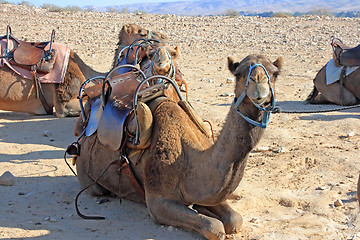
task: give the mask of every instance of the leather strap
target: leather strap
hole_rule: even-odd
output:
[[[126,176],[128,176],[130,181],[133,186],[138,192],[141,196],[145,203],[145,193],[143,188],[139,183],[135,176],[134,177],[133,171],[130,166],[128,162],[126,161],[125,160],[120,169],[120,173],[121,175],[121,170],[124,170],[124,174],[125,172]],[[120,199],[122,198],[121,193],[120,181],[119,182],[119,195]],[[120,175],[119,178],[120,179]]]
[[[344,66],[341,72],[340,79],[339,84],[340,82],[340,105],[343,106],[344,94],[344,89],[343,91],[344,85],[344,81],[346,77],[346,66]]]
[[[48,115],[54,114],[53,113],[53,108],[49,106],[49,105],[46,100],[44,94],[41,84],[37,76],[36,66],[32,66],[31,69],[33,76],[34,80],[35,92],[36,98],[39,98],[44,108],[44,109]]]

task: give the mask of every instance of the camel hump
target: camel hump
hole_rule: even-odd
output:
[[[208,125],[204,124],[204,122],[201,118],[195,111],[191,105],[187,102],[183,100],[180,100],[178,103],[179,105],[186,113],[190,118],[193,121],[203,134],[204,134],[209,138],[212,136],[211,129],[209,129]]]

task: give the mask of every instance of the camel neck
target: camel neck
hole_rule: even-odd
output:
[[[234,191],[242,179],[248,155],[258,142],[264,131],[264,129],[255,126],[246,121],[237,113],[235,108],[231,106],[229,113],[224,124],[224,127],[213,147],[208,160],[214,171],[212,174],[218,178],[218,183],[215,191],[218,191],[218,200],[226,197],[226,196]],[[262,118],[262,112],[252,105],[247,105],[243,104],[238,108],[241,110],[253,119],[258,120]]]
[[[99,76],[99,75],[103,76],[106,74],[101,72],[100,72],[93,69],[89,66],[74,52],[74,61],[77,62],[80,70],[83,74],[86,80],[92,77]]]

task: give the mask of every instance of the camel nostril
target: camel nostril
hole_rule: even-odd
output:
[[[261,100],[263,98],[259,97],[258,96],[257,100]]]

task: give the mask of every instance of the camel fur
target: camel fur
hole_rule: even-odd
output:
[[[153,220],[159,224],[169,225],[195,231],[211,240],[224,240],[226,235],[239,233],[243,221],[241,215],[231,208],[227,200],[236,189],[243,177],[248,155],[262,137],[264,130],[249,123],[238,114],[237,110],[257,121],[261,120],[263,113],[252,103],[269,104],[271,96],[270,89],[264,69],[260,67],[255,67],[250,76],[251,80],[247,89],[245,98],[236,110],[232,104],[223,128],[215,143],[205,136],[177,103],[172,100],[168,100],[157,106],[153,114],[153,127],[150,147],[143,151],[136,163],[130,163],[135,175],[145,192],[145,202],[134,188],[124,173],[120,175],[121,184],[119,184],[119,166],[112,165],[99,181],[97,185],[90,188],[90,193],[97,196],[111,193],[130,200],[145,203]],[[80,155],[76,161],[76,167],[80,184],[85,187],[92,183],[111,162],[119,158],[119,152],[109,150],[101,144],[95,132],[92,136],[83,138]],[[250,64],[259,63],[266,67],[273,85],[284,63],[281,57],[273,63],[262,55],[250,55],[240,62],[234,62],[233,58],[228,58],[228,69],[236,76],[235,91],[235,96],[239,97],[244,90],[244,85],[248,75]]]

